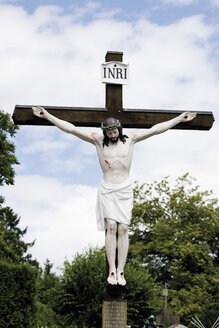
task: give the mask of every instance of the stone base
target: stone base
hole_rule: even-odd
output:
[[[102,328],[127,328],[127,302],[125,301],[117,301],[113,300],[115,301],[103,301],[102,308]]]
[[[156,316],[156,321],[157,325],[162,326],[164,328],[170,327],[172,325],[176,325],[180,324],[180,316],[175,316],[172,309],[163,309],[163,310],[162,314]]]

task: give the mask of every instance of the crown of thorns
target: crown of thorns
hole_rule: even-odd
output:
[[[101,129],[104,131],[110,131],[116,128],[119,128],[121,126],[121,122],[120,124],[119,120],[117,120],[116,123],[114,123],[110,125],[104,126],[103,122],[101,122]]]

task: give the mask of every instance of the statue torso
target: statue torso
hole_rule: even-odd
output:
[[[102,143],[103,141],[103,136],[98,135],[95,139],[95,143],[99,160],[103,173],[104,177],[104,181],[115,184],[119,184],[123,182],[128,179],[131,165],[133,149],[134,144],[132,135],[129,135],[129,138],[127,138],[125,144],[119,139],[117,143],[109,142],[109,145],[103,147]]]

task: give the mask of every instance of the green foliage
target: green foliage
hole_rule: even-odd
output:
[[[24,328],[31,328],[35,327],[35,316],[36,308],[35,303],[36,287],[37,269],[33,268],[28,265],[17,265],[7,264],[0,261],[0,273],[1,271],[0,280],[0,327],[9,328],[15,327]]]
[[[41,273],[38,280],[38,295],[39,293],[38,299],[41,303],[49,305],[52,307],[53,305],[52,301],[56,291],[60,284],[59,279],[55,274],[55,273],[50,272],[53,266],[47,258],[44,269]]]
[[[27,228],[23,230],[18,227],[19,221],[20,223],[20,218],[13,211],[10,207],[3,207],[3,200],[0,196],[0,258],[6,260],[11,263],[18,263],[29,262],[37,266],[39,264],[35,261],[31,261],[31,255],[24,255],[29,247],[33,246],[34,242],[32,243],[26,243],[20,239],[26,234]]]
[[[200,316],[199,319],[200,317],[201,322],[203,322],[205,323],[205,327],[213,327],[214,324],[216,320],[217,317],[218,319],[219,310],[218,312],[219,306],[219,299],[218,297],[219,293],[217,293],[217,299],[212,303],[209,302],[205,307],[203,312]],[[219,285],[219,284],[217,285],[218,287]]]
[[[57,314],[48,306],[42,303],[38,302],[36,303],[37,309],[37,316],[36,314],[37,322],[37,327],[41,327],[41,328],[45,327],[50,328],[58,328],[61,326],[58,326],[57,321]]]
[[[161,296],[160,288],[159,284],[156,284],[150,273],[148,269],[139,265],[134,265],[128,262],[125,268],[125,276],[127,281],[127,285],[123,293],[123,297],[127,302],[128,306],[127,311],[127,318],[128,324],[132,326],[132,327],[141,328],[145,320],[151,313],[155,314],[159,314],[163,306],[163,302]]]
[[[103,250],[90,249],[83,254],[77,254],[71,264],[66,260],[62,278],[61,279],[61,286],[57,300],[58,306],[58,311],[61,315],[62,319],[63,327],[76,327],[80,328],[87,327],[85,328],[93,327],[93,328],[101,326],[101,309],[104,292],[105,264]]]
[[[192,315],[198,315],[202,314],[207,304],[215,302],[215,281],[218,269],[218,246],[219,224],[219,209],[217,201],[212,195],[212,192],[204,191],[200,191],[199,186],[193,184],[195,180],[187,174],[182,177],[178,178],[174,186],[172,186],[167,178],[153,184],[145,184],[140,186],[136,186],[134,192],[134,199],[133,217],[131,227],[131,245],[129,255],[129,261],[141,263],[147,267],[157,282],[168,282],[169,286],[169,306],[173,308],[176,314],[180,314],[183,321],[187,324]]]
[[[15,155],[14,154],[15,150],[15,146],[11,140],[12,137],[14,137],[18,129],[18,126],[14,125],[10,118],[10,114],[0,111],[0,185],[7,184],[12,184],[14,183],[14,179],[15,173],[13,168],[12,165],[17,164],[18,164],[18,162]]]
[[[21,230],[18,226],[20,219],[17,214],[15,214],[11,208],[3,206],[4,202],[4,198],[0,196],[0,258],[8,261],[11,263],[17,263],[30,262],[38,265],[37,261],[32,261],[30,255],[24,256],[29,246],[30,248],[35,243],[26,243],[20,239],[26,234],[27,229]],[[0,185],[7,184],[14,184],[14,177],[15,173],[13,167],[14,164],[18,164],[17,160],[15,156],[15,147],[11,140],[15,135],[18,129],[18,126],[15,126],[11,120],[9,114],[0,111]]]
[[[58,316],[55,312],[54,309],[56,305],[55,301],[58,289],[60,285],[59,279],[54,273],[50,273],[53,266],[47,258],[44,269],[40,273],[37,282],[37,325],[40,327],[48,326],[46,327],[59,327],[59,320]]]
[[[60,320],[62,323],[62,327],[92,328],[101,327],[102,315],[102,302],[105,298],[106,273],[105,272],[105,253],[104,249],[90,248],[83,254],[77,254],[71,264],[66,260],[64,271],[61,280],[61,285],[56,299],[57,305],[57,310],[60,315]],[[123,298],[128,301],[128,322],[138,328],[142,327],[144,320],[152,311],[157,313],[161,310],[162,304],[162,300],[160,296],[160,290],[149,273],[148,270],[139,265],[133,265],[129,263],[125,268],[125,274],[128,288],[124,287]]]
[[[38,265],[37,261],[31,261],[31,255],[25,255],[28,248],[35,243],[25,243],[22,239],[28,229],[21,230],[19,226],[20,219],[9,206],[3,206],[5,200],[0,195],[0,256],[1,260],[0,265],[0,327],[17,327],[22,328],[35,327],[35,316],[36,308],[35,304],[36,286],[36,279],[37,271],[29,266],[20,264],[27,262]],[[11,140],[15,135],[18,129],[11,120],[9,115],[0,111],[0,185],[8,184],[13,184],[15,174],[13,165],[18,163],[15,154],[15,146]]]

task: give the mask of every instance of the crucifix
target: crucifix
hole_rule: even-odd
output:
[[[189,112],[164,110],[140,109],[124,109],[122,102],[122,84],[106,83],[106,104],[105,108],[87,108],[65,107],[43,106],[25,106],[17,105],[14,110],[13,119],[15,124],[24,125],[55,125],[59,128],[80,138],[95,145],[100,163],[103,173],[103,179],[98,190],[97,213],[97,222],[98,230],[106,230],[106,251],[109,267],[108,284],[113,286],[118,285],[123,287],[126,283],[124,276],[124,269],[128,248],[128,227],[131,218],[132,202],[132,187],[129,176],[130,169],[134,144],[156,134],[162,133],[172,128],[176,129],[209,130],[214,122],[214,118],[212,112]],[[111,75],[115,78],[122,78],[122,69],[117,67],[122,63],[123,52],[107,52],[105,59],[107,63],[114,63],[114,67],[111,71]],[[100,127],[100,123],[103,133],[99,134],[95,132],[90,133],[82,131],[79,126],[92,127]],[[122,130],[122,125],[126,128],[144,128],[144,130],[139,130],[124,136]],[[126,77],[127,72],[123,71]]]

